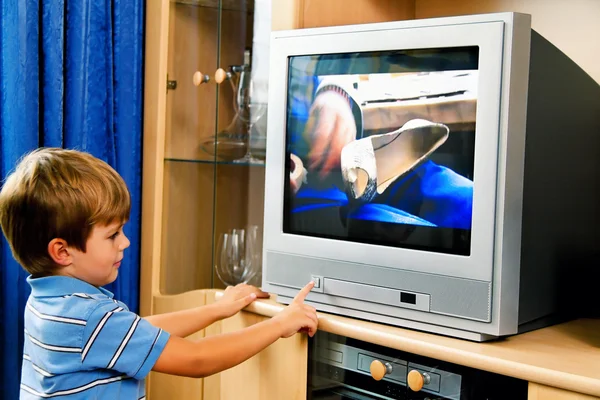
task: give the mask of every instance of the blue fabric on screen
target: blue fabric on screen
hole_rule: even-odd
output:
[[[84,0],[67,3],[63,0],[46,0],[35,2],[27,0],[3,0],[1,4],[2,25],[0,31],[1,48],[0,61],[1,90],[0,113],[0,174],[2,179],[10,172],[22,155],[40,146],[74,148],[87,151],[108,162],[124,177],[132,196],[132,209],[130,221],[125,227],[125,232],[132,242],[126,253],[117,281],[108,288],[135,313],[139,307],[139,244],[141,187],[142,65],[144,4],[142,0]],[[18,399],[23,345],[23,313],[30,286],[25,282],[27,275],[14,261],[6,240],[0,240],[0,392],[8,399]]]
[[[438,165],[430,161],[426,161],[402,178],[393,183],[383,194],[375,198],[374,202],[362,205],[350,211],[347,217],[356,219],[426,226],[433,226],[466,229],[470,229],[471,225],[473,185],[472,181],[465,178],[449,169]],[[330,207],[343,207],[349,205],[346,193],[336,186],[319,190],[303,185],[296,195],[296,198],[302,200],[301,204],[291,211],[295,213],[305,212]]]
[[[169,334],[129,311],[127,305],[114,299],[111,292],[102,288],[97,288],[78,279],[62,276],[54,276],[34,279],[27,278],[33,290],[25,311],[25,336],[21,391],[21,400],[49,397],[76,399],[141,399],[145,394],[144,380],[166,345]]]
[[[466,229],[471,229],[472,204],[473,192],[473,182],[448,168],[439,165],[431,161],[425,161],[414,170],[392,184],[376,201],[380,203],[384,203],[400,209],[410,214],[418,215],[422,218],[439,227]]]

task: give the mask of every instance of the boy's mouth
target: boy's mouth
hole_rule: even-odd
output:
[[[113,264],[114,266],[118,268],[121,264],[121,261],[123,260],[119,260],[119,261]]]

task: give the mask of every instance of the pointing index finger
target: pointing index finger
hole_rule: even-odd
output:
[[[293,301],[296,303],[302,303],[310,292],[314,286],[314,281],[310,281],[305,287],[303,287],[295,297]]]

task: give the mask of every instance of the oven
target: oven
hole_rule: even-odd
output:
[[[313,400],[385,400],[390,399],[419,400],[526,400],[528,386],[526,381],[474,369],[380,346],[341,336],[319,331],[309,342],[309,353],[307,398]]]

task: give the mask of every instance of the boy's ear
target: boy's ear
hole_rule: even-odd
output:
[[[58,238],[54,238],[49,242],[48,247],[48,252],[53,261],[62,266],[69,266],[72,262],[71,255],[68,248],[67,242],[63,239]]]

